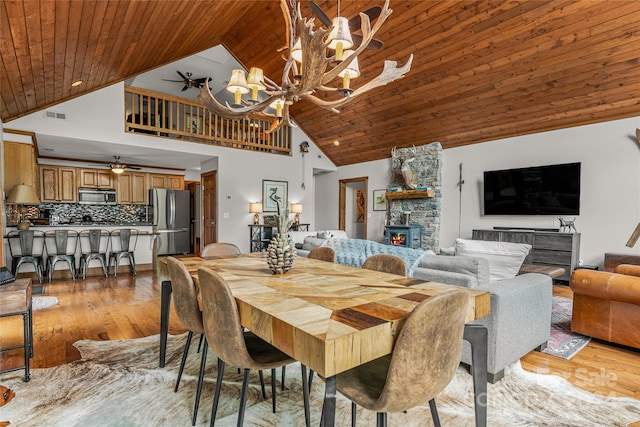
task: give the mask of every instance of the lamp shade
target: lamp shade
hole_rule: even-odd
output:
[[[258,202],[254,203],[250,203],[249,208],[249,212],[252,213],[262,213],[263,211],[262,203],[256,203]]]
[[[231,77],[226,87],[227,91],[234,93],[238,91],[243,94],[249,93],[249,90],[245,76],[244,70],[240,69],[233,69]]]
[[[36,193],[35,189],[31,186],[21,184],[14,187],[11,191],[6,201],[8,204],[29,205],[40,205],[40,200]]]
[[[299,63],[303,62],[302,61],[302,55],[301,40],[302,39],[298,38],[295,43],[291,51],[291,55],[293,59]]]
[[[329,43],[328,48],[337,50],[338,57],[341,49],[350,49],[353,45],[351,34],[349,30],[348,18],[339,16],[332,19],[332,29],[328,37]]]
[[[360,76],[358,60],[356,56],[350,63],[343,71],[338,74],[339,77],[343,77],[348,74],[350,78],[355,78]],[[351,50],[346,50],[340,59],[341,61],[346,59],[350,55],[354,52]]]
[[[303,211],[303,205],[301,204],[292,203],[290,207],[290,212],[293,213],[302,213]]]

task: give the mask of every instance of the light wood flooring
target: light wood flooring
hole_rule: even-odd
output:
[[[32,363],[33,368],[50,367],[77,360],[81,357],[72,344],[79,339],[108,340],[128,339],[159,334],[160,277],[154,272],[144,272],[134,276],[123,274],[116,278],[93,277],[83,281],[59,280],[46,285],[45,295],[58,296],[60,305],[33,313],[35,353]],[[537,352],[532,352],[521,359],[523,368],[538,373],[560,375],[579,387],[597,393],[610,396],[625,396],[640,399],[640,351],[613,345],[593,339],[587,346],[569,361]],[[0,346],[5,347],[19,344],[22,339],[22,322],[20,317],[0,318]],[[21,349],[0,353],[0,369],[20,365],[22,357]],[[185,332],[172,307],[169,332],[174,335]],[[555,286],[554,294],[571,297],[571,291],[566,286]]]

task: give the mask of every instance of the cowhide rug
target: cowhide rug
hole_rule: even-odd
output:
[[[21,371],[0,375],[0,383],[14,390],[17,396],[0,410],[0,421],[9,420],[15,426],[190,426],[199,362],[195,339],[180,387],[176,394],[173,388],[186,335],[169,336],[166,368],[158,368],[159,336],[121,341],[79,341],[74,344],[82,354],[82,360],[53,368],[32,370],[31,381],[24,384]],[[560,377],[528,373],[517,364],[508,369],[503,380],[488,388],[488,425],[496,426],[625,426],[630,422],[640,420],[640,401],[627,398],[602,397],[578,389]],[[277,414],[272,414],[269,388],[270,374],[265,371],[268,399],[262,400],[257,374],[253,372],[244,426],[304,426],[304,418],[299,364],[288,366],[286,374],[285,391],[281,391],[278,371]],[[465,369],[460,368],[451,384],[436,399],[443,426],[474,426],[472,379]],[[235,426],[242,379],[235,368],[227,366],[216,426]],[[201,402],[197,426],[208,425],[216,374],[214,354],[209,354],[207,376]],[[389,414],[389,426],[432,426],[429,409],[426,405],[411,410],[406,414]],[[316,377],[313,382],[311,398],[313,425],[318,425],[324,389],[324,383]],[[337,426],[350,426],[350,403],[339,394],[337,405]],[[375,426],[375,414],[359,408],[358,426]]]

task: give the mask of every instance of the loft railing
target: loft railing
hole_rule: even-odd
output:
[[[244,119],[230,119],[212,114],[199,103],[168,95],[130,86],[125,86],[125,132],[145,133],[156,136],[227,147],[287,155],[291,153],[291,131],[287,125],[271,133],[265,133],[272,123],[251,115]]]

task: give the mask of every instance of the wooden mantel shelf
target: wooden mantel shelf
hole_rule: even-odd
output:
[[[435,196],[435,190],[431,189],[426,190],[411,190],[390,192],[386,192],[385,196],[387,200],[402,199],[409,199],[432,198]]]

